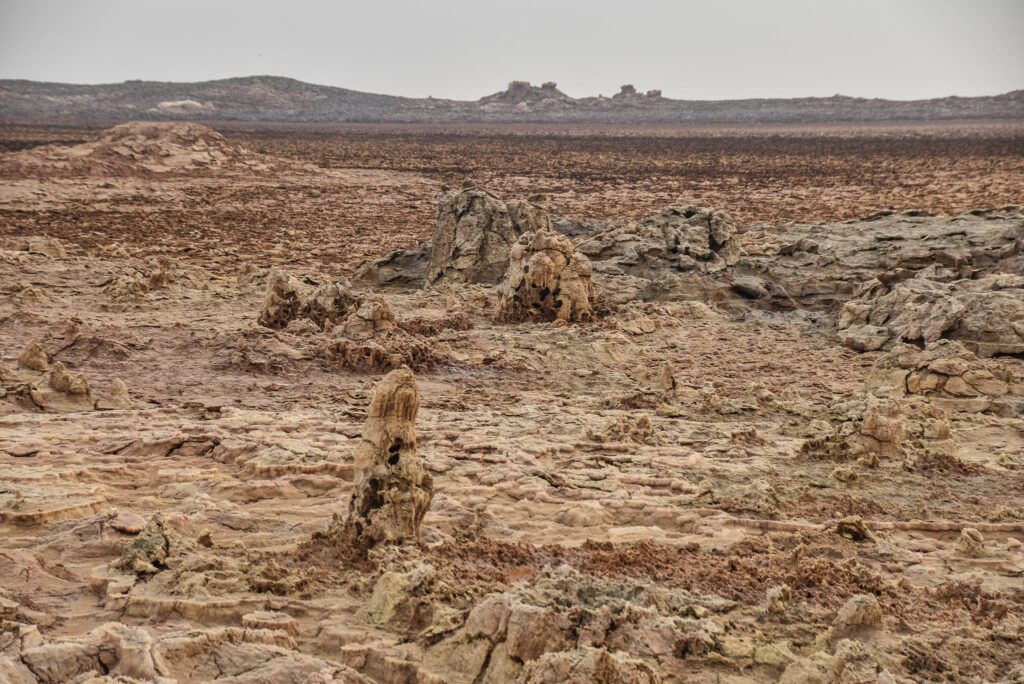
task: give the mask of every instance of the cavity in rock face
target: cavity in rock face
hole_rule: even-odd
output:
[[[18,364],[23,367],[33,370],[40,371],[46,371],[49,366],[48,359],[40,344],[36,342],[32,342],[26,346],[22,353],[18,358]]]
[[[427,279],[428,284],[442,282],[497,283],[508,268],[510,248],[521,234],[550,228],[550,219],[547,208],[542,198],[533,198],[529,201],[504,202],[482,189],[472,187],[461,190],[445,192],[440,196],[437,221],[433,237]]]
[[[511,249],[509,266],[500,289],[500,316],[506,320],[559,320],[571,323],[592,320],[595,292],[591,281],[592,267],[589,259],[576,251],[568,238],[549,230],[524,234]]]
[[[356,470],[355,489],[342,533],[342,541],[353,549],[364,551],[381,542],[402,542],[419,540],[422,520],[429,507],[433,494],[432,478],[424,469],[416,452],[415,420],[419,406],[419,397],[413,372],[405,365],[385,376],[376,387],[370,406],[355,464]]]

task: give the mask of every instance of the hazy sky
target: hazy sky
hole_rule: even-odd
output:
[[[1024,87],[1024,0],[586,0],[359,0],[281,0],[0,0],[0,77],[85,83],[114,82],[130,79],[188,81],[261,74],[288,76],[311,82],[382,93],[474,99],[503,88],[509,80],[554,81],[571,96],[613,94],[625,82],[643,90],[660,87],[666,96],[691,99],[849,95],[906,99],[951,95],[995,94]]]

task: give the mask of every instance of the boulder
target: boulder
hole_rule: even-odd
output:
[[[431,251],[427,277],[428,285],[443,282],[472,283],[497,283],[508,268],[510,248],[523,233],[550,228],[550,218],[544,200],[504,202],[485,190],[471,187],[462,190],[445,192],[440,196],[437,221],[431,245]]]

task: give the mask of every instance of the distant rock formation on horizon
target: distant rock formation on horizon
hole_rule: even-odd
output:
[[[215,121],[300,122],[538,122],[647,124],[700,123],[743,124],[963,120],[1024,120],[1024,90],[983,97],[951,97],[906,101],[835,96],[785,99],[677,100],[664,97],[659,89],[639,92],[633,84],[624,84],[616,95],[574,98],[559,90],[553,81],[536,86],[526,81],[512,81],[505,90],[471,101],[391,96],[307,83],[283,77],[255,76],[193,83],[176,83],[135,80],[117,84],[83,85],[0,79],[0,123],[115,123],[129,119]]]

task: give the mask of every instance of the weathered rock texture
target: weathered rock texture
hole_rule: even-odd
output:
[[[858,221],[796,225],[770,231],[749,230],[742,234],[740,241],[744,252],[732,270],[737,275],[757,279],[768,291],[764,304],[786,308],[833,309],[856,296],[864,283],[877,278],[891,285],[919,273],[935,280],[975,278],[995,272],[1019,273],[1024,245],[1024,216],[1017,208],[998,211],[980,211],[953,217],[937,217],[918,212],[883,212]]]
[[[969,411],[990,411],[1006,415],[1019,414],[1024,407],[1024,380],[1017,365],[979,358],[958,342],[950,340],[938,340],[927,345],[925,349],[910,345],[900,344],[882,356],[866,380],[868,390],[878,396],[924,395],[950,408]]]
[[[363,297],[351,290],[350,284],[346,281],[322,285],[314,289],[296,278],[273,270],[268,277],[265,303],[258,320],[259,324],[265,327],[278,329],[286,327],[291,321],[303,318],[310,320],[322,329],[330,328],[346,321],[351,313],[355,312],[363,302]]]
[[[366,287],[407,289],[420,288],[425,284],[430,263],[431,247],[429,243],[424,243],[419,248],[395,251],[385,257],[367,260],[359,266],[353,276],[353,283]]]
[[[350,313],[360,308],[363,300],[362,296],[353,292],[348,283],[343,281],[338,283],[326,284],[319,287],[310,295],[303,308],[302,315],[313,322],[322,329],[335,326],[347,320]]]
[[[291,321],[299,317],[304,308],[308,295],[307,288],[297,279],[277,271],[272,271],[268,277],[265,303],[258,320],[260,325],[270,328],[284,328]]]
[[[431,284],[441,282],[497,283],[508,268],[510,248],[523,233],[550,228],[550,219],[546,205],[541,201],[511,201],[506,203],[484,190],[476,188],[468,188],[458,191],[447,191],[440,196],[437,222],[433,237],[427,282]]]
[[[49,362],[47,356],[39,343],[35,342],[30,342],[24,349],[18,358],[18,365],[25,368],[38,371],[46,371],[49,367]]]
[[[550,230],[524,234],[512,248],[507,272],[500,288],[500,316],[506,320],[558,320],[568,322],[590,321],[594,316],[595,291],[591,281],[592,267],[588,258],[576,251],[568,238]]]
[[[876,278],[891,285],[920,273],[934,280],[977,278],[992,273],[1023,273],[1024,217],[1018,208],[977,212],[955,217],[937,217],[918,212],[883,212],[858,221],[793,225],[771,230],[737,226],[722,212],[690,206],[670,209],[638,222],[611,222],[603,225],[585,221],[562,219],[553,222],[557,229],[577,241],[577,248],[593,260],[596,280],[610,302],[621,303],[637,299],[670,300],[691,299],[749,307],[831,311],[857,296],[863,284]]]
[[[661,681],[648,659],[698,654],[715,649],[721,627],[714,618],[700,621],[686,616],[693,598],[685,593],[630,580],[617,580],[584,574],[565,565],[544,571],[532,581],[503,592],[487,595],[471,609],[462,628],[428,652],[426,662],[447,663],[446,671],[456,671],[468,681],[503,682],[623,682],[645,684]],[[730,602],[712,599],[714,607],[727,607]]]
[[[915,400],[879,399],[870,396],[864,401],[858,401],[835,407],[831,422],[814,430],[815,434],[803,444],[802,452],[818,457],[846,460],[857,460],[866,465],[876,465],[880,459],[902,459],[905,466],[911,468],[945,467],[958,465],[957,456],[960,449],[954,438],[948,415],[945,411],[920,398]]]
[[[356,551],[363,551],[382,542],[407,542],[419,540],[421,524],[433,496],[432,478],[425,470],[417,454],[415,422],[420,402],[414,375],[408,367],[402,367],[386,375],[376,387],[369,409],[355,463],[356,473],[355,488],[341,534],[342,541]]]
[[[344,321],[344,336],[354,339],[366,339],[376,334],[392,330],[395,325],[395,317],[386,300],[379,296],[375,296],[362,301],[356,310]]]
[[[736,225],[726,213],[688,204],[682,207],[669,207],[659,214],[643,219],[637,223],[614,227],[580,243],[579,250],[595,261],[610,261],[626,273],[650,278],[652,270],[667,269],[713,273],[735,264],[741,254],[736,239]]]
[[[859,351],[870,351],[890,347],[900,341],[921,345],[944,339],[956,340],[979,356],[1024,354],[1024,276],[1008,274],[992,274],[976,280],[956,280],[946,283],[917,276],[888,287],[881,279],[869,283],[858,298],[844,305],[838,324],[844,344]]]

